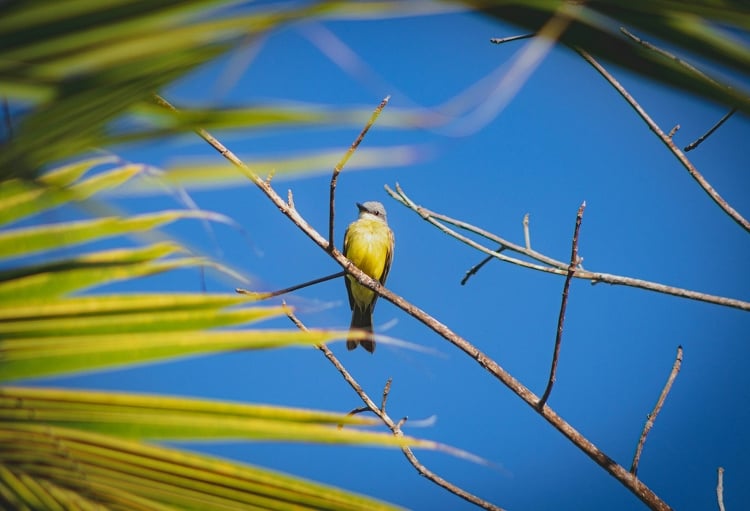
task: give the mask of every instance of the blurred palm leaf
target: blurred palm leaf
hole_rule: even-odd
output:
[[[157,175],[151,175],[146,178],[132,180],[112,193],[121,196],[142,196],[151,193],[162,193],[165,186],[204,190],[242,185],[252,185],[244,174],[239,173],[230,163],[218,163],[214,160],[194,158],[189,161],[177,161],[165,171]],[[341,158],[342,152],[340,148],[326,150],[314,150],[271,159],[246,158],[242,161],[258,175],[264,178],[272,175],[274,182],[296,177],[325,174],[330,174],[334,162]],[[428,148],[405,146],[389,146],[386,150],[382,148],[358,148],[355,157],[347,163],[347,172],[380,168],[402,166],[416,161],[428,154]],[[2,219],[2,211],[0,207],[0,219]]]
[[[118,215],[40,225],[35,215],[71,204],[92,205],[92,201],[143,173],[143,165],[118,165],[94,173],[95,168],[118,162],[109,156],[80,160],[41,173],[51,163],[112,142],[181,133],[200,124],[226,128],[352,122],[360,112],[333,114],[327,111],[259,108],[233,112],[188,112],[178,115],[152,109],[152,93],[245,38],[319,6],[298,10],[238,11],[227,2],[149,2],[126,0],[104,4],[64,0],[53,5],[46,2],[7,2],[0,6],[0,43],[5,48],[0,66],[0,91],[22,115],[11,139],[0,148],[0,322],[0,381],[37,377],[232,350],[316,344],[343,337],[344,332],[319,331],[236,329],[238,325],[285,314],[280,307],[254,307],[246,296],[200,294],[72,295],[103,284],[189,267],[208,266],[230,271],[170,241],[132,248],[118,247],[118,237],[159,228],[177,219],[224,220],[212,213],[200,211],[164,211],[126,217]],[[272,472],[143,443],[148,439],[274,440],[441,448],[437,443],[337,426],[371,424],[371,420],[313,411],[152,396],[6,387],[0,389],[0,508],[57,509],[108,507],[115,509],[393,509],[382,502]],[[111,122],[124,114],[136,114],[151,122],[127,131]],[[114,248],[92,251],[84,244],[109,239]],[[54,253],[69,246],[64,259]]]
[[[664,0],[643,1],[635,0],[613,0],[582,2],[563,0],[541,0],[533,2],[499,1],[491,2],[466,2],[486,14],[522,27],[526,30],[536,33],[554,16],[566,18],[570,24],[559,39],[561,43],[573,47],[579,47],[591,54],[649,78],[750,113],[750,48],[747,37],[750,32],[750,9],[745,1],[688,0],[684,1]],[[636,43],[624,36],[620,30],[621,26],[643,37],[652,37],[654,44],[662,45],[682,61],[675,59]],[[699,72],[682,62],[690,61],[704,72]]]
[[[361,445],[402,446],[406,445],[434,449],[443,448],[435,442],[351,428],[341,428],[342,425],[371,426],[379,424],[379,420],[345,414],[276,406],[213,401],[169,396],[27,387],[2,387],[0,391],[0,419],[8,424],[50,425],[133,439],[186,440],[278,440]]]
[[[360,9],[370,12],[374,5],[342,6],[335,2],[312,3],[301,7],[290,4],[268,4],[258,7],[238,2],[214,0],[171,1],[155,4],[141,0],[121,0],[104,3],[61,0],[53,6],[43,0],[3,2],[0,6],[0,46],[4,50],[0,62],[0,95],[10,100],[17,114],[23,112],[13,137],[0,148],[0,170],[5,177],[36,178],[44,165],[96,148],[119,142],[147,139],[188,131],[197,127],[254,128],[280,125],[362,123],[371,112],[358,109],[337,112],[327,108],[257,105],[253,107],[208,111],[191,110],[176,114],[157,109],[151,103],[152,94],[191,70],[287,21],[318,14],[333,15],[339,8],[345,12]],[[126,115],[136,115],[140,122],[112,122]],[[376,10],[389,10],[394,6],[375,4]]]
[[[0,381],[23,379],[241,349],[263,349],[293,345],[314,345],[345,337],[348,332],[245,329],[226,328],[286,314],[284,307],[255,307],[247,296],[198,294],[70,295],[95,286],[179,268],[216,263],[188,254],[186,249],[171,241],[143,247],[85,251],[68,258],[45,257],[47,251],[158,228],[167,222],[181,218],[211,218],[201,211],[169,211],[123,218],[116,217],[20,227],[14,223],[71,201],[84,203],[138,175],[131,166],[117,167],[86,178],[86,173],[102,161],[94,159],[52,170],[34,183],[13,179],[0,182],[0,215],[7,225],[0,234]],[[144,444],[142,440],[265,440],[391,446],[410,446],[453,451],[437,443],[350,428],[340,429],[338,424],[369,425],[374,421],[339,414],[269,406],[237,404],[155,396],[49,389],[0,387],[0,504],[15,509],[67,509],[76,505],[150,509],[246,509],[255,506],[298,506],[302,509],[391,509],[384,503],[251,467]],[[27,255],[41,254],[41,263],[29,263]],[[76,466],[75,478],[66,466]]]
[[[63,427],[4,421],[0,425],[0,448],[3,458],[0,468],[0,504],[6,509],[91,509],[188,510],[307,509],[350,510],[397,509],[376,500],[354,495],[340,490],[262,469],[107,435]]]

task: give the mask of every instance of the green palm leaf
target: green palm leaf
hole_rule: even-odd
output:
[[[572,47],[579,47],[591,54],[647,77],[750,113],[750,90],[737,85],[750,79],[750,46],[740,37],[733,36],[733,31],[746,34],[750,29],[750,14],[746,2],[736,1],[719,2],[658,0],[654,1],[632,1],[614,0],[598,2],[571,2],[564,0],[541,0],[533,2],[465,2],[478,7],[481,12],[514,24],[532,32],[539,32],[552,17],[566,18],[571,22],[559,39],[562,44]],[[620,33],[620,27],[654,38],[658,42],[676,50],[677,56],[704,68],[701,73],[679,61],[635,43]],[[720,77],[727,74],[738,77],[737,83],[729,83]]]
[[[115,162],[115,157],[101,157],[80,161],[60,167],[40,177],[39,182],[35,182],[16,179],[0,181],[0,225],[42,212],[71,201],[82,201],[91,197],[96,193],[115,188],[126,182],[142,170],[142,165],[126,165],[99,173],[88,179],[75,183],[82,175],[98,165]]]
[[[0,505],[17,509],[62,509],[107,506],[124,509],[248,509],[258,505],[264,508],[337,509],[391,509],[383,503],[252,467],[143,444],[142,440],[264,440],[442,448],[436,443],[349,428],[339,429],[338,424],[369,424],[373,421],[339,414],[257,405],[246,405],[175,398],[63,390],[4,387],[0,389]],[[107,368],[230,350],[318,344],[346,336],[346,332],[283,330],[215,330],[284,315],[285,308],[248,306],[251,299],[234,295],[159,294],[72,296],[68,293],[111,282],[209,262],[203,258],[179,256],[187,251],[176,243],[159,243],[145,247],[88,252],[67,259],[28,264],[17,256],[84,242],[155,228],[180,217],[206,218],[205,212],[166,212],[127,218],[116,217],[7,229],[0,234],[0,260],[15,261],[0,272],[0,380],[4,381]],[[12,187],[18,180],[4,182],[5,199],[20,207],[9,211],[9,222],[50,207],[39,203],[40,197],[56,197],[55,205],[85,201],[128,180],[134,169],[122,167],[79,181],[91,163],[71,165],[42,176],[40,185]],[[68,465],[72,462],[79,472],[72,477]]]
[[[98,509],[101,505],[115,509],[193,509],[197,510],[296,509],[358,510],[377,509],[397,509],[376,500],[358,496],[336,489],[250,466],[106,435],[55,426],[3,422],[0,426],[0,450],[4,457],[0,470],[0,501],[15,509],[55,509],[59,506],[65,509]]]

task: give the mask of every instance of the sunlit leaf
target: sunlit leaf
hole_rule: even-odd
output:
[[[16,502],[29,502],[26,498],[35,499],[20,481],[26,475],[38,481],[50,481],[72,495],[59,492],[55,495],[64,502],[77,496],[92,496],[96,501],[117,508],[137,509],[226,510],[243,510],[265,507],[292,506],[296,509],[347,510],[375,510],[398,509],[376,500],[258,468],[167,448],[148,445],[111,436],[53,426],[1,423],[0,428],[1,487],[11,485]]]
[[[48,302],[68,293],[85,289],[106,283],[160,273],[173,269],[197,266],[206,263],[202,258],[186,258],[158,261],[162,257],[180,252],[184,249],[173,243],[158,243],[148,247],[132,249],[116,249],[92,253],[64,260],[8,270],[0,271],[0,303]]]
[[[132,180],[112,193],[116,195],[140,195],[158,192],[162,192],[164,186],[178,186],[190,189],[204,189],[220,188],[238,184],[250,184],[247,178],[230,164],[217,164],[215,160],[201,162],[177,163],[159,175]],[[280,180],[323,173],[330,173],[342,155],[341,149],[331,149],[275,159],[260,160],[249,158],[243,160],[255,173],[263,177],[271,176],[273,180]],[[353,159],[347,165],[347,171],[400,166],[412,163],[427,154],[427,149],[413,146],[397,146],[384,148],[360,148]]]
[[[86,200],[97,193],[118,187],[142,171],[143,165],[126,165],[99,173],[78,183],[73,183],[92,168],[100,164],[114,162],[112,157],[85,160],[60,167],[43,175],[36,181],[13,179],[0,181],[0,225],[51,209],[62,204]]]
[[[286,330],[253,330],[237,331],[204,331],[168,332],[155,335],[151,333],[137,333],[47,337],[23,339],[0,339],[0,381],[29,377],[46,376],[71,372],[116,367],[183,357],[236,350],[277,348],[295,345],[316,345],[347,337],[348,332],[315,330],[308,331]]]
[[[145,311],[141,312],[129,311],[117,314],[98,314],[90,316],[79,314],[63,317],[6,320],[0,324],[0,337],[7,339],[57,336],[101,335],[125,332],[137,333],[148,332],[184,331],[202,328],[213,328],[253,322],[286,314],[282,307],[266,308],[254,307],[225,311],[218,311],[212,308],[198,310]]]
[[[9,303],[0,308],[0,320],[13,320],[35,318],[62,318],[71,317],[137,313],[149,311],[157,313],[163,311],[188,311],[198,309],[217,309],[250,301],[244,295],[189,294],[125,294],[121,295],[99,295],[75,297],[69,297],[44,303]]]
[[[7,230],[0,233],[0,257],[6,258],[16,256],[20,254],[26,255],[53,248],[60,248],[82,243],[96,239],[101,239],[135,232],[152,230],[180,219],[197,218],[223,221],[225,217],[214,213],[197,210],[172,210],[133,216],[128,218],[114,217],[107,217],[88,220],[47,224],[32,227]]]

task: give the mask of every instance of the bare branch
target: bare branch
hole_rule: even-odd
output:
[[[681,366],[683,355],[683,349],[678,345],[676,358],[667,381],[661,393],[653,410],[648,416],[639,440],[631,467],[630,472],[636,477],[640,458],[647,436],[651,429],[663,405],[676,377],[679,372]]]
[[[386,403],[390,392],[392,381],[392,377],[389,377],[384,387],[381,405],[380,410],[384,413],[386,413]]]
[[[312,280],[303,283],[279,290],[271,292],[257,292],[241,288],[236,288],[235,292],[242,294],[253,296],[258,300],[263,300],[289,293],[303,288],[340,277],[344,276],[345,272],[341,271],[327,276]]]
[[[547,386],[537,406],[539,409],[543,408],[551,393],[556,377],[556,372],[561,345],[570,283],[579,263],[578,249],[579,233],[583,215],[586,205],[585,200],[580,206],[577,213],[572,243],[571,256],[570,262],[563,289],[561,305],[558,320],[553,357]]]
[[[407,196],[400,186],[396,185],[396,192],[387,187],[386,191],[395,199],[414,211],[425,220],[447,234],[472,247],[492,257],[530,269],[563,276],[567,275],[567,263],[555,259],[531,249],[527,249],[471,224],[434,212],[416,204]],[[574,278],[589,280],[592,284],[603,283],[628,286],[671,295],[750,311],[750,302],[713,295],[634,278],[605,273],[595,272],[580,268],[574,274]],[[505,255],[484,246],[445,225],[450,224],[459,228],[476,234],[505,247],[505,251],[521,255],[544,264],[538,264]]]
[[[392,432],[397,437],[402,436],[401,426],[406,422],[407,417],[403,418],[396,424],[385,411],[385,406],[390,390],[392,378],[388,379],[384,388],[382,404],[379,408],[333,353],[324,343],[317,347],[339,372],[362,400],[366,407],[355,408],[350,414],[359,413],[369,411],[375,414]],[[401,450],[407,459],[421,475],[454,494],[484,509],[495,511],[503,511],[503,509],[468,492],[442,478],[425,467],[421,463],[408,446],[403,446]],[[291,309],[287,309],[287,315],[294,324],[301,330],[305,331],[308,329],[304,325],[294,314]]]
[[[350,158],[354,153],[389,101],[391,96],[386,96],[375,110],[366,124],[345,154],[336,165],[333,170],[330,184],[329,201],[329,237],[328,235],[329,248],[335,247],[334,240],[335,199],[335,192],[338,176]]]
[[[721,85],[707,75],[696,68],[686,61],[656,46],[651,43],[640,38],[628,30],[624,27],[620,27],[621,32],[635,42],[675,62],[706,80],[718,86]],[[694,149],[717,130],[723,123],[738,110],[734,108],[727,114],[702,136],[684,148],[685,153]],[[501,44],[535,36],[537,34],[532,33],[501,38],[496,38],[490,39],[490,43]],[[675,125],[666,137],[672,138],[681,126]]]
[[[291,189],[287,189],[287,202],[288,206],[292,209],[296,209],[294,201],[293,193]],[[265,181],[270,185],[270,180]]]
[[[367,407],[359,407],[354,409],[347,413],[348,416],[359,415],[357,414],[368,412],[371,410]],[[339,429],[343,429],[343,424],[339,424]]]
[[[500,44],[529,38],[534,37],[537,33],[527,33],[529,34],[524,34],[512,36],[501,38],[493,38],[489,41],[494,44]]]
[[[651,43],[640,38],[628,30],[624,27],[620,27],[620,31],[630,39],[646,48],[659,54],[675,62],[695,74],[719,87],[720,84],[704,73],[686,61],[671,53],[656,46]]]
[[[618,81],[600,64],[589,54],[581,48],[575,48],[578,53],[608,81],[645,122],[649,128],[674,155],[693,178],[717,205],[739,225],[750,233],[750,222],[727,203],[694,166],[668,135],[664,133],[661,129]]]
[[[523,218],[523,227],[524,233],[525,247],[527,250],[531,250],[530,232],[529,223],[529,213],[526,213]]]
[[[726,114],[704,134],[693,142],[687,145],[684,149],[685,153],[696,148],[711,135],[725,122],[736,112],[737,112],[737,108],[733,108]]]
[[[717,472],[718,474],[718,478],[716,490],[718,503],[719,511],[725,511],[723,499],[723,479],[724,467],[718,467]]]
[[[674,61],[703,79],[710,82],[718,87],[722,86],[710,77],[686,61],[667,51],[654,45],[653,44],[638,37],[623,27],[620,27],[621,32],[637,43],[665,57]],[[685,147],[683,151],[688,152],[696,148],[705,140],[715,132],[723,123],[738,110],[734,108],[726,114],[711,128],[703,135],[696,140]],[[679,124],[668,135],[670,139],[679,128]]]
[[[302,218],[296,210],[291,209],[272,187],[263,180],[209,133],[201,128],[195,132],[232,163],[258,187],[278,209],[318,246],[329,253],[332,258],[350,275],[359,283],[368,288],[412,316],[443,337],[465,353],[530,406],[582,451],[616,479],[653,510],[666,511],[672,509],[649,488],[603,452],[546,405],[540,410],[536,409],[537,397],[527,388],[494,361],[464,339],[424,311],[413,305],[384,287],[355,266]],[[450,484],[420,465],[410,450],[403,452],[419,473],[442,487],[448,488]],[[156,101],[166,108],[175,109],[171,105],[161,98]],[[471,495],[461,490],[461,497],[471,501]],[[489,503],[488,509],[500,509]],[[394,434],[401,434],[394,424]],[[347,374],[341,365],[339,371],[343,374]],[[331,352],[322,345],[321,350]],[[340,364],[333,363],[338,369]]]
[[[475,274],[485,265],[493,259],[492,255],[485,258],[477,264],[472,267],[466,272],[464,276],[460,282],[461,285],[465,285],[471,276]],[[503,251],[505,247],[501,246],[497,249],[496,253],[499,253]]]
[[[328,244],[299,214],[293,206],[288,203],[272,188],[271,184],[262,179],[258,174],[251,169],[230,150],[203,128],[197,128],[193,131],[214,148],[217,152],[231,163],[266,195],[271,202],[300,229],[317,244],[328,251]],[[154,94],[153,99],[157,105],[173,112],[179,111],[161,96]]]

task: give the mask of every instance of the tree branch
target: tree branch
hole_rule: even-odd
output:
[[[579,233],[583,215],[586,205],[585,200],[580,206],[577,213],[572,243],[571,256],[570,262],[563,289],[561,305],[558,320],[555,343],[552,362],[547,386],[538,404],[538,408],[543,408],[551,393],[556,377],[556,372],[562,340],[564,321],[568,298],[568,294],[570,283],[579,263],[578,248]]]
[[[522,221],[523,226],[525,245],[526,250],[531,250],[530,230],[529,223],[529,213],[526,213],[523,218],[523,223]]]
[[[704,79],[712,83],[717,86],[722,86],[710,77],[679,57],[656,46],[649,42],[638,37],[625,28],[620,26],[621,32],[637,43],[665,57],[670,59]],[[726,114],[711,128],[703,135],[696,140],[685,147],[683,151],[688,152],[696,148],[706,139],[710,136],[730,117],[737,111],[737,108],[733,108]]]
[[[492,260],[493,256],[489,255],[477,264],[473,266],[466,272],[464,276],[460,282],[461,285],[465,285],[471,277],[478,272],[481,268]],[[499,253],[503,251],[506,247],[500,246],[496,252]]]
[[[387,399],[391,389],[392,378],[388,379],[384,388],[381,407],[378,407],[360,385],[325,344],[316,346],[334,366],[364,403],[365,408],[356,408],[356,412],[369,411],[375,414],[392,432],[394,436],[399,437],[403,435],[401,428],[405,419],[395,423],[386,412],[385,408]],[[503,509],[468,492],[442,478],[424,466],[408,446],[403,446],[401,450],[407,459],[417,471],[421,475],[443,488],[467,501],[484,509],[495,511],[503,511]],[[294,324],[301,330],[306,331],[305,325],[288,308],[287,315]]]
[[[581,48],[575,48],[579,55],[607,80],[645,122],[649,128],[673,154],[698,184],[723,211],[747,232],[750,232],[750,222],[727,203],[694,166],[668,135],[664,133],[661,129],[618,81],[600,64],[589,54]]]
[[[340,277],[345,276],[345,272],[338,272],[327,276],[312,280],[276,291],[268,292],[258,292],[241,288],[236,288],[234,292],[252,296],[258,300],[263,300],[279,296],[307,287]]]
[[[647,436],[651,429],[663,405],[676,377],[679,372],[681,366],[683,355],[683,349],[678,345],[676,358],[667,381],[661,393],[653,410],[648,416],[640,437],[633,460],[630,471],[636,477],[640,458]]]
[[[725,122],[735,113],[737,112],[737,108],[733,108],[727,113],[715,124],[705,133],[697,139],[685,147],[684,150],[686,152],[690,151],[696,148],[704,141],[710,136]]]
[[[710,82],[718,87],[722,86],[710,77],[686,61],[671,53],[663,49],[656,46],[651,43],[640,38],[624,27],[620,27],[621,32],[633,41],[652,51],[661,55],[673,61],[698,76]]]
[[[649,488],[603,452],[546,405],[540,409],[535,408],[539,398],[493,360],[432,316],[389,290],[360,270],[303,219],[296,210],[292,208],[263,180],[209,133],[202,129],[197,129],[196,133],[203,138],[223,156],[231,162],[259,188],[278,209],[318,246],[325,251],[350,275],[358,282],[414,317],[465,353],[518,396],[594,461],[603,468],[653,510],[665,511],[672,509]],[[158,103],[167,108],[175,108],[159,97]]]
[[[303,219],[294,206],[292,201],[286,202],[272,187],[270,183],[265,181],[242,161],[230,150],[203,128],[197,128],[193,131],[203,139],[233,165],[265,194],[270,201],[304,233],[325,250],[329,248],[328,242],[323,238]],[[171,111],[178,113],[178,110],[165,99],[154,93],[153,98],[155,103]]]
[[[532,249],[528,249],[473,225],[432,211],[416,204],[408,197],[400,186],[396,185],[396,192],[386,186],[386,191],[396,200],[414,211],[427,221],[445,233],[482,252],[503,261],[531,269],[563,276],[567,275],[567,263],[551,258]],[[724,306],[750,311],[750,302],[708,294],[629,277],[590,271],[579,267],[572,277],[598,283],[605,283],[615,285],[623,285]],[[505,251],[516,253],[542,263],[538,264],[505,255],[498,250],[493,250],[482,245],[452,229],[444,224],[450,224],[485,238],[504,247]]]
[[[529,38],[533,37],[537,35],[536,33],[529,33],[501,38],[490,38],[490,42],[494,44],[502,44],[510,42]]]
[[[334,167],[330,183],[329,200],[329,234],[328,239],[329,243],[329,247],[334,247],[334,235],[335,201],[335,191],[339,174],[359,146],[367,133],[379,116],[382,111],[390,100],[390,96],[386,96],[375,110],[366,124],[345,154]]]
[[[380,409],[383,413],[386,413],[386,405],[388,397],[389,396],[392,382],[392,377],[389,377],[384,387]]]
[[[717,485],[716,489],[719,511],[725,511],[723,499],[723,479],[724,467],[718,467],[717,472]]]

